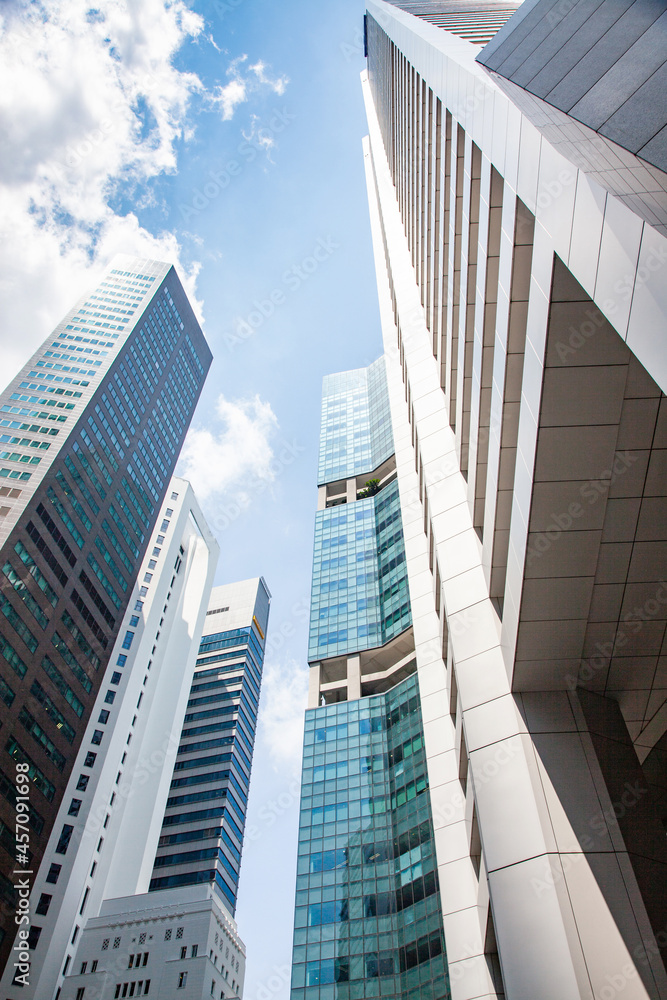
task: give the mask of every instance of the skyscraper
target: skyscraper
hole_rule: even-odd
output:
[[[78,303],[0,397],[2,505],[0,512],[2,575],[0,582],[0,682],[4,704],[0,772],[0,820],[9,850],[0,851],[0,891],[3,899],[1,961],[6,960],[15,929],[11,834],[14,830],[15,778],[17,764],[30,776],[30,870],[38,870],[87,728],[146,548],[162,510],[174,466],[212,357],[172,265],[123,257],[116,259],[92,292]],[[148,590],[154,567],[148,566],[142,589]]]
[[[305,728],[292,984],[292,999],[400,995],[420,989],[435,999],[448,996],[441,913],[426,765],[419,680],[417,676],[404,539],[384,357],[367,368],[328,376],[324,381],[310,628],[310,693]]]
[[[548,1000],[667,996],[665,693],[665,449],[667,429],[664,262],[667,258],[667,167],[662,82],[664,9],[663,5],[525,2],[483,49],[440,25],[437,13],[450,4],[407,4],[366,0],[368,70],[362,79],[370,134],[364,146],[396,461],[448,970],[453,1000],[502,996]]]
[[[87,920],[97,917],[107,898],[146,893],[176,755],[198,647],[219,552],[188,483],[174,476],[163,504],[128,608],[71,773],[41,865],[34,872],[31,898],[29,968],[14,948],[1,983],[4,997],[53,998],[63,983],[63,977],[77,969],[75,958]],[[47,714],[52,718],[54,710],[46,703]]]
[[[150,885],[150,891],[208,883],[212,883],[230,914],[235,915],[239,873],[258,710],[271,595],[262,577],[213,588],[175,764]]]
[[[192,681],[186,712],[181,703],[175,717],[184,721],[179,743],[152,768],[157,775],[147,788],[162,783],[161,800],[146,801],[141,787],[133,801],[132,813],[121,819],[122,842],[115,845],[102,887],[106,898],[91,909],[73,959],[66,966],[61,998],[65,1000],[91,995],[103,1000],[126,996],[150,996],[160,1000],[170,1000],[179,988],[198,1000],[211,996],[225,1000],[242,996],[245,967],[245,949],[234,920],[270,599],[264,579],[256,578],[212,589],[194,677],[179,650],[169,658],[177,663],[172,681],[177,686],[189,677]],[[172,703],[166,709],[156,729],[175,718]],[[139,750],[139,768],[150,767],[151,756]],[[159,692],[170,679],[159,677],[154,681]],[[135,839],[142,830],[140,849]]]

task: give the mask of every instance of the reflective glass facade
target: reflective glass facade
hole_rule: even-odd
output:
[[[418,684],[415,673],[387,693],[310,710],[306,714],[293,961],[292,1000],[359,1000],[363,997],[448,998],[449,994]]]
[[[310,661],[375,647],[383,644],[410,626],[411,616],[398,484],[394,481],[373,497],[318,511],[316,517],[311,604],[311,619],[308,657]]]
[[[149,890],[154,891],[208,882],[214,885],[232,916],[235,910],[262,673],[270,596],[262,578],[214,589],[197,661]],[[224,621],[238,627],[220,629]]]
[[[326,376],[323,381],[322,411],[318,473],[318,484],[349,478],[378,468],[394,451],[387,388],[384,357],[367,367]]]

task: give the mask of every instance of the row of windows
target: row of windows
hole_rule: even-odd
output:
[[[307,963],[305,967],[305,985],[310,986],[319,986],[324,984],[345,982],[356,979],[366,979],[403,973],[415,967],[438,957],[443,951],[441,931],[434,931],[429,935],[401,948],[345,958],[331,959]],[[293,986],[303,985],[302,966],[294,966]]]
[[[55,850],[56,854],[66,854],[74,832],[74,825],[64,824]],[[74,817],[79,815],[84,800],[74,797],[70,803],[68,814]],[[62,867],[58,863],[52,863],[46,881],[56,884]],[[98,752],[89,750],[85,755],[83,766],[91,770],[95,765]],[[89,774],[80,774],[76,787],[78,792],[86,792],[89,782]],[[104,731],[96,728],[91,735],[91,746],[98,746],[102,743]],[[104,701],[106,705],[113,706],[116,696],[116,691],[111,687],[107,690]],[[106,725],[110,717],[110,710],[102,708],[97,724]],[[114,687],[118,686],[122,679],[121,671],[115,670],[112,675],[110,682]],[[120,763],[120,769],[117,774],[115,784],[119,785],[122,775],[122,769],[128,753],[124,751]],[[86,887],[79,913],[83,912],[90,888]],[[102,850],[105,837],[101,836],[97,845],[96,854]],[[143,601],[137,599],[134,611],[140,611],[143,607]],[[118,665],[123,666],[127,660],[123,654],[118,656]],[[67,955],[63,974],[67,973],[71,956]],[[80,926],[76,925],[72,940],[73,944]],[[114,949],[120,945],[120,936],[114,940]],[[105,829],[111,815],[109,811],[103,825]],[[113,805],[116,795],[115,791],[111,796],[110,809]],[[136,705],[139,710],[143,696],[142,692]],[[94,875],[97,865],[95,860],[90,875]],[[109,939],[102,943],[103,950],[108,947]],[[168,521],[163,523],[163,528],[170,526]],[[131,731],[127,740],[128,745],[132,737]],[[137,716],[135,715],[131,725],[134,726]],[[178,494],[172,494],[172,499],[177,499]],[[171,590],[167,596],[167,601],[171,596]],[[141,588],[145,594],[147,588]],[[135,616],[132,621],[139,621]],[[151,661],[147,667],[150,671]],[[159,537],[164,541],[164,536]]]

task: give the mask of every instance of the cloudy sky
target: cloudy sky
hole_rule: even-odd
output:
[[[286,999],[291,945],[301,724],[306,684],[306,644],[321,379],[324,373],[366,365],[381,352],[361,149],[365,127],[360,90],[363,0],[5,0],[0,5],[0,279],[2,375],[6,383],[117,251],[175,261],[200,318],[215,358],[178,471],[192,480],[222,550],[217,583],[263,574],[274,597],[237,918],[248,949],[247,1000]]]

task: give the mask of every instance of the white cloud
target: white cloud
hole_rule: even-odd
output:
[[[280,96],[284,93],[289,80],[284,76],[273,79],[266,74],[266,64],[260,60],[255,64],[248,66],[248,70],[244,76],[243,68],[248,59],[247,55],[243,55],[232,61],[227,71],[230,81],[224,86],[218,86],[210,99],[212,104],[220,107],[223,120],[231,120],[238,105],[248,100],[251,95],[265,88]]]
[[[293,659],[282,663],[268,658],[263,673],[261,708],[258,727],[258,736],[266,748],[274,770],[282,774],[286,769],[290,777],[300,775],[305,711],[307,701],[308,683],[308,669]],[[268,636],[270,644],[271,623]]]
[[[246,101],[247,97],[247,86],[245,81],[240,78],[232,79],[227,85],[218,88],[214,99],[221,105],[223,120],[230,120],[233,116],[235,109],[237,105]]]
[[[265,489],[276,477],[276,466],[271,442],[278,427],[278,421],[269,403],[261,400],[258,396],[245,400],[231,401],[220,395],[215,408],[220,422],[220,429],[194,428],[190,430],[182,450],[178,473],[190,481],[199,499],[204,502],[215,496],[224,496],[233,493],[235,501],[242,507],[247,505],[254,490]]]
[[[0,235],[0,299],[3,321],[0,337],[6,378],[13,374],[118,251],[174,262],[196,312],[202,312],[195,296],[199,264],[185,266],[180,241],[172,231],[148,232],[140,223],[137,212],[155,202],[151,181],[160,175],[177,171],[179,145],[193,136],[193,104],[219,104],[223,118],[230,118],[238,103],[269,87],[278,94],[285,81],[269,79],[261,61],[244,71],[247,55],[231,62],[228,82],[215,96],[206,92],[197,74],[176,68],[175,57],[189,40],[205,41],[203,19],[189,8],[186,0],[4,0],[0,7]],[[121,192],[134,208],[118,211],[116,195]]]
[[[185,41],[200,34],[204,22],[180,0],[98,0],[95,11],[83,0],[42,0],[35,4],[5,3],[0,20],[0,130],[4,136],[0,164],[0,292],[3,304],[3,350],[7,372],[17,367],[117,251],[175,261],[192,297],[197,268],[188,273],[179,262],[180,248],[173,233],[153,235],[141,227],[135,214],[118,215],[108,203],[119,183],[135,185],[137,202],[147,197],[145,183],[160,173],[176,171],[176,141],[188,136],[187,112],[192,96],[203,89],[196,75],[175,69],[172,58]]]
[[[255,74],[259,83],[267,85],[278,95],[283,94],[289,81],[287,77],[279,77],[272,80],[265,74],[266,64],[261,60],[248,68]]]

